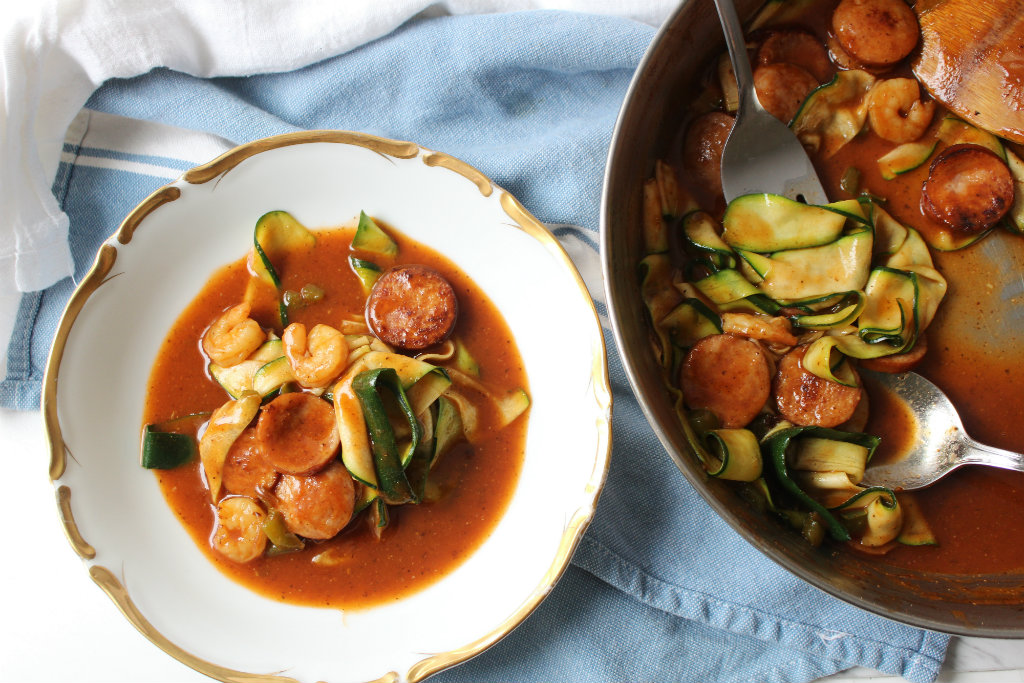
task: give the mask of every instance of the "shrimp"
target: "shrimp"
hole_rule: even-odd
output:
[[[888,66],[897,63],[909,54],[917,44],[920,30],[915,12],[902,0],[842,0],[833,12],[832,27],[835,36],[844,51],[860,63],[870,66]]]
[[[243,361],[266,340],[266,335],[257,322],[249,317],[251,309],[249,303],[241,303],[223,312],[209,327],[205,332],[202,339],[202,348],[211,359],[219,365],[226,367],[234,366]]]
[[[342,333],[327,325],[317,324],[307,333],[305,325],[298,323],[293,323],[284,330],[282,337],[284,351],[296,380],[305,388],[318,388],[326,386],[341,373],[348,355],[348,345]]]
[[[931,123],[935,109],[935,101],[921,99],[918,82],[911,78],[893,78],[876,82],[869,91],[867,98],[869,123],[874,131],[882,138],[898,144],[914,141],[923,135]]]
[[[267,515],[256,501],[246,496],[231,496],[223,499],[218,503],[216,525],[211,541],[213,549],[230,560],[240,563],[247,563],[262,555],[267,543],[267,537],[263,527]]]

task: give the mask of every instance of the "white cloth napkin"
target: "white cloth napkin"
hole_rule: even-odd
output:
[[[67,220],[51,191],[67,129],[92,92],[107,79],[133,77],[162,66],[200,77],[233,76],[289,71],[353,49],[387,34],[415,15],[491,13],[536,9],[558,9],[620,16],[659,26],[678,0],[341,0],[163,0],[41,0],[1,3],[0,12],[0,83],[4,96],[0,116],[0,198],[5,220],[0,221],[0,377],[6,364],[6,351],[21,293],[43,289],[72,273]]]
[[[386,34],[410,18],[424,12],[439,14],[488,13],[543,8],[553,8],[619,15],[658,25],[675,2],[671,0],[347,0],[310,0],[296,3],[279,0],[245,0],[158,2],[147,0],[47,0],[4,8],[2,66],[4,105],[0,113],[0,130],[6,131],[0,147],[0,201],[7,219],[0,223],[0,292],[39,290],[70,274],[71,261],[67,243],[67,221],[50,191],[66,130],[91,93],[108,78],[137,76],[159,66],[205,77],[288,71],[344,52]]]

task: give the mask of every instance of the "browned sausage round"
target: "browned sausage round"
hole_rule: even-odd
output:
[[[835,427],[849,420],[853,415],[862,395],[860,386],[850,387],[817,376],[803,368],[801,362],[808,345],[801,345],[786,353],[779,362],[773,384],[773,390],[777,408],[782,417],[799,426]]]
[[[278,475],[277,471],[264,456],[259,438],[255,427],[249,427],[242,432],[232,445],[227,455],[223,468],[223,485],[228,492],[261,500],[265,493],[272,489]]]
[[[771,374],[766,354],[758,343],[728,334],[720,334],[706,337],[698,341],[690,350],[680,370],[680,382],[686,404],[690,409],[706,409],[716,415],[724,428],[744,427],[756,417],[770,397]]]
[[[733,116],[720,112],[711,112],[694,119],[688,126],[684,142],[683,161],[686,170],[694,177],[700,188],[714,199],[722,195],[721,172],[721,160],[723,147],[732,129],[734,121]]]
[[[861,367],[878,372],[891,373],[899,373],[909,371],[921,361],[927,352],[928,346],[927,337],[922,334],[918,338],[913,348],[906,352],[858,361]]]
[[[757,60],[759,64],[787,63],[796,65],[806,70],[820,83],[830,80],[835,70],[821,41],[813,35],[805,31],[793,29],[772,31],[761,44],[757,53]]]
[[[832,15],[832,29],[842,48],[855,59],[867,65],[883,66],[897,63],[909,54],[918,43],[919,27],[916,15],[904,0],[841,0]]]
[[[369,325],[378,338],[390,345],[407,350],[420,350],[445,340],[453,331],[458,312],[457,299],[453,288],[441,274],[431,268],[421,265],[401,265],[387,270],[377,280],[366,302],[366,317]]]
[[[805,99],[820,83],[806,70],[793,64],[783,63],[774,63],[758,66],[753,75],[756,93],[761,105],[770,113],[784,123],[788,124],[796,115]]]
[[[335,462],[316,474],[302,476],[296,475],[283,475],[275,488],[277,506],[289,531],[309,539],[325,539],[333,537],[347,525],[354,511],[355,489],[353,481],[342,463]]]
[[[257,424],[257,433],[264,454],[269,463],[280,472],[294,474],[308,474],[320,469],[333,460],[338,449],[340,437],[336,425],[335,411],[331,404],[312,394],[299,392],[281,394],[262,408]]]
[[[958,144],[945,149],[932,163],[922,190],[921,208],[938,220],[966,232],[976,232],[986,229],[1003,217],[1013,204],[1015,195],[1013,179],[1008,167],[995,153],[981,146],[972,144]]]

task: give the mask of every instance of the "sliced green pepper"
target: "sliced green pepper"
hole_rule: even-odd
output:
[[[283,515],[279,510],[271,508],[263,525],[263,529],[272,545],[267,552],[269,556],[302,550],[306,546],[301,538],[287,529]]]

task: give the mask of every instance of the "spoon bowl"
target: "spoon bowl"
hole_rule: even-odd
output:
[[[912,372],[893,374],[863,371],[863,374],[907,404],[916,421],[916,434],[909,452],[897,460],[879,465],[869,465],[861,482],[865,486],[883,486],[896,490],[912,490],[929,486],[961,466],[970,464],[983,465],[1024,472],[1024,455],[982,444],[968,436],[955,407],[946,395],[934,384],[919,374]]]

